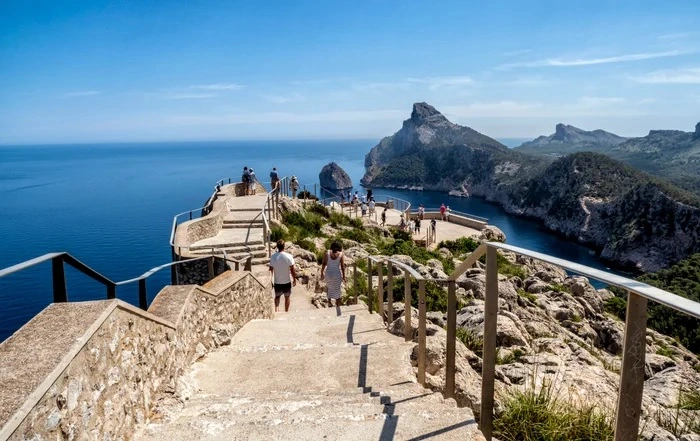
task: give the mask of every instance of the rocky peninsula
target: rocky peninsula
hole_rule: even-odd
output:
[[[410,117],[394,135],[384,138],[365,157],[366,172],[361,183],[375,187],[414,188],[447,192],[454,191],[480,197],[500,204],[507,212],[540,220],[549,229],[592,247],[604,258],[617,265],[643,271],[654,271],[668,266],[700,251],[700,199],[641,171],[633,169],[602,154],[579,152],[552,161],[510,149],[497,141],[470,128],[452,123],[433,107],[425,103],[415,103]]]

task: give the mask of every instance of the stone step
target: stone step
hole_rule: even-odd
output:
[[[215,250],[215,254],[222,255],[222,250],[226,252],[228,256],[237,256],[241,257],[249,253],[255,256],[259,253],[264,253],[258,257],[263,257],[266,253],[264,245],[255,245],[250,247],[246,246],[220,249]],[[198,249],[192,251],[194,255],[195,254],[207,254],[211,253],[211,249],[196,250]]]
[[[409,440],[426,439],[480,441],[484,439],[477,428],[471,410],[458,408],[451,402],[445,402],[436,394],[428,391],[399,400],[373,397],[369,394],[359,394],[354,398],[329,394],[290,394],[282,392],[274,396],[260,396],[256,394],[244,394],[227,397],[215,396],[199,396],[187,403],[183,411],[173,420],[164,424],[150,424],[137,439],[170,441],[187,440],[273,440],[339,440],[352,439]]]
[[[263,245],[263,240],[250,240],[248,241],[221,241],[215,244],[190,245],[189,249],[192,251],[199,250],[210,250],[213,248],[225,248],[223,249],[242,247],[248,246]]]
[[[230,229],[237,228],[241,229],[258,228],[262,228],[264,224],[261,222],[252,222],[243,224],[224,223],[222,226],[223,229]]]
[[[249,219],[236,219],[230,220],[226,219],[223,221],[223,225],[242,225],[259,224],[263,224],[263,220],[261,218],[251,219],[247,218]]]

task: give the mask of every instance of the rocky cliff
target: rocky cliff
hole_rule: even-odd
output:
[[[531,141],[526,142],[517,147],[516,150],[526,153],[541,154],[558,156],[577,151],[608,151],[614,146],[626,141],[628,139],[603,130],[586,131],[573,126],[560,123],[556,125],[554,134],[547,136],[541,136]]]
[[[603,257],[615,263],[647,271],[663,268],[700,250],[700,200],[678,189],[600,154],[578,153],[552,161],[510,150],[498,142],[471,129],[451,123],[433,107],[423,103],[414,104],[412,115],[395,134],[382,140],[365,158],[366,173],[361,182],[377,187],[417,187],[448,192],[457,189],[465,189],[470,194],[500,203],[508,212],[540,219],[549,229],[595,247]]]
[[[347,189],[352,187],[352,182],[349,176],[339,165],[334,162],[331,162],[323,167],[319,175],[319,179],[321,187],[330,190],[338,190]]]

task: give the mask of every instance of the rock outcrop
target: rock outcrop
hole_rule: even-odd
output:
[[[319,179],[321,187],[332,191],[335,190],[340,190],[352,188],[352,182],[350,177],[339,165],[334,162],[331,162],[322,168],[321,172],[319,174]]]
[[[531,141],[525,142],[514,149],[526,153],[543,154],[558,156],[577,151],[606,151],[628,139],[600,129],[591,131],[586,131],[573,126],[560,123],[556,125],[554,134],[547,136],[541,136]]]
[[[424,103],[416,103],[411,116],[397,133],[384,139],[368,153],[365,159],[366,174],[361,182],[377,187],[416,188],[449,192],[458,190],[498,203],[508,212],[540,219],[547,228],[595,248],[607,259],[617,264],[645,271],[654,271],[674,263],[700,250],[700,199],[666,183],[600,154],[583,152],[572,154],[554,161],[519,153],[469,128],[453,124],[434,108]],[[565,139],[574,137],[572,128],[563,125],[553,136]],[[629,140],[618,144],[619,149],[633,141]]]

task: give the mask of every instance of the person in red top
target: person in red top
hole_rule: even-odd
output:
[[[444,204],[442,204],[440,208],[441,220],[445,221],[445,218],[446,208]]]

